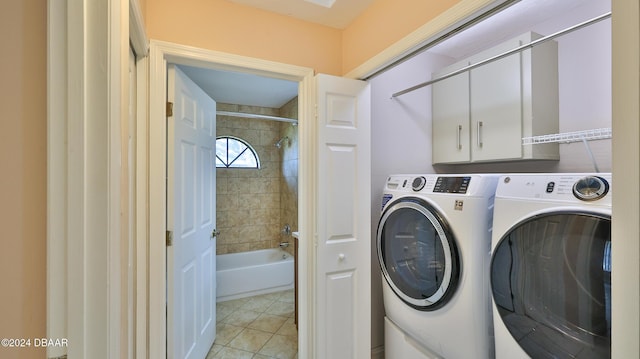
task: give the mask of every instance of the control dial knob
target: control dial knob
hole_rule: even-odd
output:
[[[587,176],[580,179],[574,183],[573,188],[573,193],[575,197],[581,200],[586,201],[592,201],[597,200],[603,197],[607,194],[609,189],[609,185],[607,181],[603,178],[598,176]]]
[[[424,177],[425,176],[415,177],[412,183],[412,187],[413,191],[417,191],[416,192],[421,190],[425,187],[426,183],[426,178]]]

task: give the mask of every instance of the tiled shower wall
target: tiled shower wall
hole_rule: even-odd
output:
[[[291,241],[281,234],[284,223],[288,223],[297,231],[297,128],[294,127],[296,148],[293,156],[293,137],[289,136],[292,140],[291,145],[285,143],[280,150],[273,145],[280,139],[283,128],[281,122],[265,120],[224,116],[218,115],[217,120],[217,136],[228,135],[240,138],[248,142],[256,151],[260,160],[260,169],[226,169],[220,168],[216,169],[217,215],[217,229],[221,232],[217,239],[217,254],[241,252],[276,247],[282,241]],[[284,116],[280,109],[217,103],[217,109],[223,111],[241,112],[277,116]],[[288,191],[284,174],[283,157],[296,157],[295,182],[295,195],[283,192]],[[295,196],[295,215],[291,215],[291,209],[287,213],[292,217],[283,217],[283,201],[291,202]],[[295,107],[293,111],[297,117],[297,98],[282,108]],[[283,221],[283,218],[294,218],[296,223]]]
[[[289,224],[293,231],[298,231],[298,127],[284,122],[280,124],[280,138],[287,136],[290,141],[285,144],[282,150],[281,173],[282,177],[280,191],[280,214],[281,228]],[[286,104],[280,109],[280,116],[290,118],[298,119],[298,101],[297,97]],[[291,243],[287,250],[293,255],[293,238],[282,235],[282,241]]]

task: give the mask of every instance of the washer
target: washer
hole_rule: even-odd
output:
[[[610,174],[520,174],[506,175],[500,179],[496,193],[492,247],[491,277],[496,353],[497,359],[540,358],[610,358],[611,334],[611,203],[612,191]]]
[[[438,358],[457,359],[493,357],[493,346],[489,284],[489,268],[493,199],[499,175],[472,174],[466,175],[433,175],[391,175],[387,180],[383,196],[382,213],[377,232],[377,250],[383,276],[383,291],[385,310],[385,356],[389,358]]]

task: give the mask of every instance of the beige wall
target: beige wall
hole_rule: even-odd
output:
[[[143,15],[143,17],[146,17],[147,7],[147,0],[137,0],[138,3],[141,11]]]
[[[344,30],[340,30],[303,21],[223,0],[146,0],[142,3],[149,38],[252,57],[312,68],[321,73],[336,75],[344,75],[460,1],[456,0],[426,1],[422,0],[377,0],[360,16]]]
[[[302,21],[224,0],[146,0],[146,12],[145,20],[149,38],[235,54],[312,68],[324,73],[339,75],[341,71],[341,34],[339,30]]]
[[[377,0],[369,8],[344,30],[342,40],[342,73],[345,74],[352,70],[417,29],[443,12],[462,0],[443,0],[435,1],[413,0]]]
[[[45,308],[46,304],[46,131],[46,23],[47,0],[5,0],[0,14],[0,33],[4,34],[2,43],[4,50],[0,62],[2,77],[0,84],[0,103],[4,111],[0,123],[0,163],[2,167],[0,178],[0,220],[2,224],[0,259],[0,271],[2,275],[0,297],[0,338],[41,338],[46,336]],[[45,349],[9,349],[0,347],[0,358],[45,358]]]

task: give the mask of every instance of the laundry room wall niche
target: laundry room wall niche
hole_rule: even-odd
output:
[[[388,175],[402,173],[473,173],[536,172],[593,172],[596,168],[583,142],[559,143],[560,160],[554,161],[518,161],[455,165],[432,165],[432,139],[431,88],[428,86],[394,98],[390,95],[432,79],[432,73],[446,66],[528,31],[547,35],[611,11],[610,1],[572,1],[546,2],[563,8],[557,11],[545,7],[544,18],[535,23],[524,21],[514,21],[518,26],[507,28],[494,27],[479,41],[472,42],[469,46],[457,46],[447,40],[370,79],[372,98],[372,238],[375,238],[376,228],[380,215],[382,189]],[[558,58],[559,133],[611,127],[611,20],[607,19],[558,38]],[[380,268],[372,265],[372,343],[383,343],[384,311],[382,297]],[[587,142],[600,172],[608,172],[612,169],[611,139]],[[540,13],[532,0],[511,6],[526,5],[530,7],[519,12],[524,19],[531,18],[526,11]],[[477,24],[467,31],[487,31],[488,22]],[[372,253],[372,260],[377,263],[376,253]]]
[[[410,173],[412,168],[419,167],[427,173],[498,172],[584,172],[595,171],[589,152],[583,142],[563,143],[559,145],[560,159],[556,161],[502,162],[456,165],[432,165],[431,144],[432,111],[430,86],[393,98],[392,94],[433,78],[432,73],[448,65],[482,51],[476,47],[471,49],[449,45],[446,41],[371,79],[373,104],[373,141],[375,145],[373,158],[381,173],[397,172]],[[611,127],[611,20],[607,19],[554,39],[558,44],[559,133]],[[489,33],[500,35],[491,41],[484,40],[485,49],[528,31],[548,35],[610,11],[610,2],[590,0],[578,2],[567,12],[554,14],[543,21],[524,28],[493,30]],[[611,170],[611,139],[587,142],[600,171],[607,172]]]

